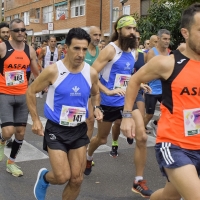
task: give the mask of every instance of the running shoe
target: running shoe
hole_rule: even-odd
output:
[[[96,165],[95,164],[93,160],[92,162],[92,166]]]
[[[153,129],[152,132],[155,137],[157,136],[157,125],[155,125],[153,119],[150,123],[150,125],[152,128]]]
[[[118,147],[119,146],[112,146],[112,150],[110,151],[109,155],[115,158],[116,157],[118,156],[118,151],[117,153]]]
[[[92,159],[91,161],[87,160],[86,168],[84,172],[85,175],[89,175],[91,173],[92,169]]]
[[[132,138],[128,138],[127,136],[127,140],[128,144],[131,144],[129,145],[133,144],[134,139]]]
[[[37,200],[45,200],[46,192],[47,192],[47,188],[48,188],[50,184],[45,182],[44,178],[42,177],[49,171],[45,168],[41,168],[43,169],[40,169],[38,173],[36,182],[34,188],[34,195]]]
[[[6,168],[7,166],[6,171],[12,174],[13,176],[18,177],[23,176],[23,172],[21,171],[19,165],[18,167],[15,163],[9,164],[8,165],[8,161],[7,159]]]
[[[11,148],[13,143],[12,138],[8,139],[6,142],[6,146],[9,148]]]
[[[136,183],[135,181],[133,184],[132,191],[135,193],[137,193],[141,195],[142,197],[149,198],[153,192],[153,191],[148,188],[146,184],[146,181],[144,180],[140,180]]]
[[[2,144],[0,141],[0,161],[2,161],[4,157],[4,152],[5,144]]]

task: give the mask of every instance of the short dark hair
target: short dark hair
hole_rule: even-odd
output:
[[[10,30],[11,29],[14,22],[15,23],[24,23],[21,19],[17,18],[12,20],[11,21],[9,25]]]
[[[181,19],[181,28],[185,28],[189,30],[194,21],[194,15],[199,12],[200,12],[200,3],[195,3],[193,4],[183,11]]]
[[[47,44],[47,40],[43,40],[42,39],[41,44],[44,44],[46,42]]]
[[[9,24],[5,22],[1,22],[0,25],[0,29],[5,27],[8,28],[9,28]]]
[[[90,35],[83,29],[81,28],[73,28],[68,32],[65,42],[65,45],[66,43],[69,47],[71,44],[71,42],[73,38],[75,38],[81,40],[86,40],[88,41],[88,45],[91,41]]]

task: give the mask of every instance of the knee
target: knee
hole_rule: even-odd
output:
[[[99,144],[102,145],[107,143],[107,138],[99,138]]]
[[[70,185],[74,185],[73,186],[78,188],[79,187],[81,186],[83,180],[83,176],[82,175],[79,175],[71,177],[69,181]]]
[[[70,178],[69,175],[67,175],[63,173],[62,174],[56,175],[55,176],[56,181],[58,185],[62,185],[66,183]]]
[[[144,127],[140,127],[142,128],[137,128],[136,131],[136,137],[135,135],[136,144],[142,145],[146,145],[147,139],[148,136],[146,135]]]

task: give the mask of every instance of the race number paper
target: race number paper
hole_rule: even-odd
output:
[[[86,121],[86,109],[84,108],[79,107],[75,107],[67,106],[63,105],[62,108],[60,118],[60,125],[67,126],[76,126]]]
[[[24,71],[11,71],[9,72],[5,72],[5,76],[6,84],[7,86],[11,86],[20,84],[24,83]]]
[[[184,120],[184,126],[185,132],[185,136],[193,136],[200,133],[200,108],[197,108],[193,109],[183,110]]]
[[[130,79],[131,75],[121,74],[116,74],[114,85],[113,89],[120,88],[126,90],[126,89],[128,85],[128,83]]]

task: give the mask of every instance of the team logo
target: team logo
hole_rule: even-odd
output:
[[[128,62],[126,62],[126,68],[125,66],[124,70],[130,70],[130,63]]]
[[[176,63],[181,64],[187,59],[182,59]]]
[[[56,136],[53,134],[49,134],[51,140],[56,140]]]
[[[70,96],[82,96],[80,95],[82,94],[77,92],[81,89],[77,86],[75,86],[71,89],[75,92],[74,93],[70,93]]]

